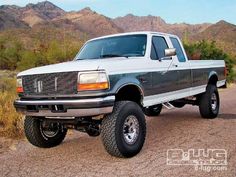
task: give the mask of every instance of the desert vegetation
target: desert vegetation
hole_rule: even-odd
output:
[[[14,110],[13,102],[16,97],[15,89],[16,90],[15,84],[16,80],[15,78],[16,72],[10,71],[0,71],[0,121],[0,135],[3,136],[15,138],[19,138],[23,136],[22,121],[23,117],[21,114],[17,113],[15,109]]]
[[[50,28],[44,29],[41,28],[40,30],[31,30],[27,31],[21,30],[13,30],[5,31],[0,33],[0,69],[2,70],[21,71],[30,68],[54,63],[67,61],[72,59],[76,54],[86,39],[86,36],[79,35],[75,32],[70,34],[70,31],[62,31],[54,28],[54,29]]]

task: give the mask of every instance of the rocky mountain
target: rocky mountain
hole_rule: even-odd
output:
[[[131,14],[126,15],[126,16],[113,19],[113,22],[119,27],[125,31],[158,31],[162,32],[175,34],[182,38],[188,38],[189,42],[194,42],[202,40],[206,40],[215,41],[217,46],[221,47],[225,51],[236,56],[235,47],[236,49],[236,25],[231,24],[225,21],[220,21],[215,24],[210,24],[208,23],[192,25],[184,23],[177,24],[169,24],[164,21],[161,17],[151,16],[135,16]]]
[[[3,30],[15,28],[28,28],[28,25],[22,21],[19,20],[7,13],[3,11],[0,11],[0,30]]]
[[[227,41],[230,42],[235,42],[236,44],[236,25],[234,25],[222,20],[217,23],[210,26],[205,30],[200,33],[194,35],[191,37],[196,38],[210,40],[214,40],[214,39]]]
[[[116,33],[123,32],[123,30],[115,25],[113,21],[109,18],[99,14],[93,11],[89,8],[86,8],[76,12],[74,11],[70,12],[66,12],[60,8],[48,1],[43,1],[45,2],[40,2],[36,4],[29,4],[24,7],[14,6],[16,5],[8,5],[0,6],[0,12],[7,15],[14,17],[16,23],[11,24],[7,23],[3,23],[5,27],[0,29],[7,29],[7,28],[15,25],[15,27],[22,27],[22,25],[19,25],[20,22],[25,24],[32,28],[41,27],[45,27],[49,26],[50,27],[63,28],[63,29],[67,28],[75,30],[80,31],[87,34],[92,37],[97,36]]]
[[[7,5],[3,6],[0,7],[0,11],[2,11],[13,16],[17,19],[21,21],[23,21],[31,27],[39,23],[41,23],[49,21],[59,16],[61,16],[65,14],[65,11],[48,1],[43,1],[45,2],[40,2],[36,4],[28,4],[27,6],[23,7],[19,7],[14,5],[12,6]]]
[[[198,33],[203,31],[211,25],[209,24],[190,25],[185,23],[179,24],[169,24],[164,21],[161,17],[151,16],[145,16],[141,17],[130,14],[123,17],[119,17],[114,19],[111,19],[95,12],[88,8],[83,9],[79,11],[66,12],[60,8],[48,1],[44,1],[36,4],[29,4],[24,7],[15,6],[15,5],[10,6],[8,5],[0,6],[0,12],[4,12],[14,17],[17,22],[25,22],[28,26],[33,27],[36,25],[44,26],[47,25],[59,27],[69,27],[86,33],[90,36],[96,36],[116,33],[120,32],[137,31],[158,31],[162,32],[173,33],[177,35],[182,36],[186,33],[190,35]]]
[[[215,40],[220,47],[227,51],[235,54],[236,40],[236,26],[227,22],[223,21],[213,24],[206,23],[193,25],[184,23],[174,24],[170,24],[164,21],[161,17],[155,16],[136,16],[131,14],[113,19],[111,19],[103,15],[97,13],[89,8],[86,8],[79,11],[75,11],[67,12],[48,1],[44,1],[36,4],[29,4],[24,7],[21,7],[13,5],[6,5],[0,6],[0,30],[3,30],[15,28],[28,28],[33,30],[31,31],[38,31],[47,29],[54,30],[52,29],[67,31],[78,34],[84,34],[89,38],[104,35],[122,32],[137,31],[157,31],[176,34],[181,37],[188,37],[191,41],[196,41],[204,39],[209,40]]]
[[[91,36],[98,36],[123,32],[123,30],[115,25],[111,19],[102,15],[99,14],[93,11],[89,8],[85,8],[77,12],[69,12],[62,16],[52,21],[54,22],[54,23],[59,21],[66,20],[71,22],[79,29],[83,32],[84,32],[90,35]]]
[[[182,37],[185,33],[186,33],[190,35],[198,33],[203,31],[212,24],[206,24],[208,23],[202,24],[192,25],[184,23],[176,24],[169,24],[164,21],[161,17],[148,15],[150,16],[135,16],[131,14],[128,14],[127,16],[115,18],[113,21],[117,26],[121,28],[125,31],[157,31],[169,33],[172,33]]]
[[[209,40],[216,41],[217,45],[227,52],[234,54],[236,54],[235,50],[236,46],[236,25],[234,25],[222,20],[217,23],[210,26],[205,30],[199,33],[190,36],[190,40],[196,41],[203,40]]]

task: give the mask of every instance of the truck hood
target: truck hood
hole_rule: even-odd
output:
[[[132,61],[136,59],[140,61],[140,58],[129,58],[121,57],[118,57],[114,58],[99,59],[83,60],[79,60],[67,62],[56,64],[49,65],[40,67],[33,68],[19,73],[17,76],[33,75],[38,74],[55,73],[64,72],[83,71],[89,71],[103,69],[109,72],[117,69],[128,65],[129,66],[131,61],[132,59]],[[117,67],[112,67],[112,66],[116,66]]]
[[[30,75],[41,74],[51,73],[66,72],[74,71],[89,70],[97,70],[98,68],[98,62],[94,60],[89,61],[89,63],[81,60],[82,61],[73,61],[61,63],[55,64],[39,67],[33,68],[19,73],[18,76]]]

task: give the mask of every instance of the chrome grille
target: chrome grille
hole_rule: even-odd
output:
[[[76,94],[77,92],[77,82],[78,72],[65,72],[63,73],[55,73],[43,74],[35,75],[23,76],[23,81],[24,95],[44,95],[42,96],[51,95],[61,95]]]

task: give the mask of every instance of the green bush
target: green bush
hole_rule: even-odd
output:
[[[20,71],[34,67],[57,63],[72,60],[75,56],[83,44],[86,39],[79,39],[73,38],[69,35],[65,36],[61,39],[54,35],[53,31],[49,31],[50,34],[46,35],[35,35],[34,38],[28,37],[26,43],[26,39],[17,36],[18,34],[14,34],[6,33],[6,35],[0,35],[0,70],[16,70]]]

